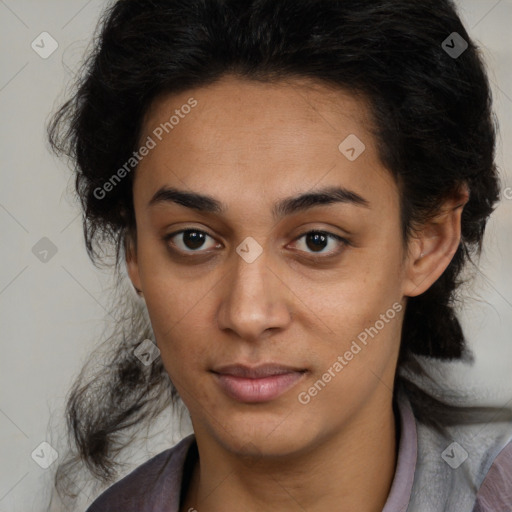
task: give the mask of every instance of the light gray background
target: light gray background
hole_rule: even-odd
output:
[[[38,512],[48,494],[52,468],[42,470],[30,456],[44,440],[53,446],[59,442],[49,430],[49,422],[59,425],[65,394],[102,331],[109,275],[96,270],[87,258],[83,242],[79,210],[71,202],[71,174],[65,164],[50,155],[45,142],[45,123],[49,115],[66,96],[64,86],[68,84],[90,40],[100,13],[106,4],[104,0],[18,0],[0,0],[1,29],[0,34],[1,60],[0,72],[1,166],[0,212],[2,259],[0,278],[1,369],[0,374],[0,512]],[[473,401],[511,407],[512,401],[512,155],[510,142],[512,134],[512,40],[510,34],[512,19],[512,0],[460,0],[461,15],[470,34],[482,48],[488,64],[500,126],[497,160],[503,176],[503,199],[488,226],[480,272],[474,286],[465,291],[465,309],[461,312],[463,325],[476,356],[476,365],[471,368],[459,363],[437,365],[437,380],[444,386],[459,386],[481,397]],[[186,432],[168,427],[166,435],[134,451],[131,468],[174,443]],[[49,33],[60,45],[48,59],[42,59],[30,46],[43,30]],[[47,237],[57,246],[58,252],[45,264],[35,257],[31,249],[42,237]],[[173,417],[162,418],[162,426],[174,424]],[[83,496],[85,504],[94,496]]]

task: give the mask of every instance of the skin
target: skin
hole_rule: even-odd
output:
[[[182,511],[318,511],[331,510],[381,512],[392,484],[397,456],[396,427],[391,398],[407,297],[422,294],[444,272],[460,242],[460,215],[468,197],[466,188],[446,201],[439,215],[421,228],[405,249],[402,242],[399,218],[399,191],[391,174],[379,161],[366,103],[362,98],[303,78],[270,84],[251,82],[227,76],[212,85],[158,98],[145,115],[141,142],[193,96],[199,104],[138,164],[133,186],[137,241],[128,239],[127,268],[131,281],[144,297],[164,365],[190,413],[201,460],[195,469]],[[299,382],[277,399],[257,404],[242,403],[224,394],[209,371],[216,366],[235,363],[254,365],[275,362],[308,370]],[[270,213],[275,201],[326,186],[343,186],[367,199],[369,208],[349,203],[322,205],[275,220]],[[308,404],[299,403],[298,394],[309,389],[349,348],[360,332],[374,324],[396,302],[403,308]],[[227,206],[224,214],[201,213],[171,202],[147,206],[153,195],[163,185],[213,196]],[[356,134],[367,148],[354,162],[347,159],[337,147],[349,134]],[[334,239],[316,250],[304,235],[313,230],[341,235],[351,243],[345,246]],[[255,239],[264,252],[250,264],[235,252],[246,236]],[[182,229],[198,229],[210,235],[197,247],[181,234],[166,242],[163,237]],[[185,254],[181,257],[171,252],[172,243]]]

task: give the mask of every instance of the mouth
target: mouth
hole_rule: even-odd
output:
[[[250,403],[265,402],[270,401],[277,398],[301,381],[308,370],[271,363],[255,366],[235,365],[231,365],[215,368],[212,372],[216,381],[224,393],[230,397],[240,402]]]

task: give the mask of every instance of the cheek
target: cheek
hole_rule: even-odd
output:
[[[382,242],[382,252],[363,251],[350,268],[339,280],[334,279],[317,290],[308,294],[308,304],[315,304],[314,311],[321,321],[316,323],[324,334],[322,336],[323,342],[316,344],[315,352],[320,355],[322,361],[320,372],[324,372],[334,364],[340,355],[344,358],[342,372],[336,374],[341,376],[335,380],[339,383],[346,380],[351,383],[358,381],[367,382],[382,374],[398,348],[404,309],[400,303],[402,299],[400,292],[400,252],[395,244]]]
[[[202,309],[200,303],[201,297],[193,287],[184,285],[177,272],[169,267],[169,262],[164,259],[154,247],[149,249],[150,245],[147,240],[145,245],[141,243],[138,256],[140,276],[144,291],[144,298],[155,337],[165,367],[169,374],[176,372],[175,362],[193,358],[194,345],[187,342],[191,335],[194,322]]]
[[[195,293],[189,288],[185,290],[174,282],[169,280],[165,282],[160,281],[147,288],[145,295],[146,303],[155,337],[164,360],[175,361],[182,361],[187,364],[196,357],[196,353],[200,353],[201,349],[196,340],[198,339],[197,332],[200,325],[205,325],[205,320],[201,317],[204,313],[204,306],[201,299],[204,292],[200,294]],[[203,334],[199,339],[206,339]]]
[[[154,330],[165,336],[172,331],[174,324],[179,325],[182,321],[186,320],[188,315],[196,315],[201,309],[200,303],[209,287],[205,282],[201,293],[198,293],[195,279],[181,269],[179,265],[172,262],[166,251],[165,242],[145,233],[140,239],[138,258],[140,279],[143,286],[145,300]]]
[[[177,387],[183,392],[191,387],[195,378],[194,374],[200,373],[205,366],[205,353],[211,353],[214,347],[211,342],[214,338],[208,305],[210,286],[198,283],[187,283],[176,277],[174,271],[171,275],[154,273],[147,275],[144,283],[145,299],[152,327],[165,369]]]
[[[378,249],[359,250],[353,257],[348,268],[339,279],[333,279],[328,283],[324,283],[320,290],[309,291],[310,303],[318,303],[317,309],[327,321],[329,325],[346,326],[354,335],[353,328],[364,327],[374,322],[394,303],[401,300],[400,292],[401,282],[401,276],[400,253],[396,245],[383,243]]]

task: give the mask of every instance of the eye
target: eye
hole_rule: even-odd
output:
[[[169,234],[164,237],[165,241],[178,248],[182,252],[203,252],[197,250],[203,248],[204,250],[204,245],[206,238],[213,238],[205,232],[197,229],[188,229]],[[176,243],[171,240],[177,238],[178,242]],[[215,244],[211,247],[214,248]]]
[[[320,253],[330,256],[340,253],[344,246],[349,245],[349,241],[340,236],[329,232],[321,231],[310,231],[298,237],[296,240],[306,239],[302,242],[302,246],[313,251],[309,254],[316,254]],[[329,246],[329,241],[334,239],[334,242],[330,245],[341,246],[341,249],[336,249],[322,252],[325,247]]]
[[[329,232],[315,230],[307,232],[295,239],[295,243],[303,238],[305,239],[302,243],[306,250],[300,249],[304,252],[309,252],[307,249],[311,250],[310,254],[325,254],[329,257],[340,253],[345,246],[351,243],[342,237]],[[205,232],[197,229],[186,229],[166,235],[164,238],[170,249],[174,250],[172,246],[178,249],[178,252],[187,253],[195,253],[207,252],[207,249],[211,249],[220,246],[220,244],[212,243],[211,247],[205,247],[205,242],[207,238],[214,239]],[[323,251],[328,246],[331,240],[335,242],[329,245],[340,246],[340,250],[335,248],[329,251]]]

